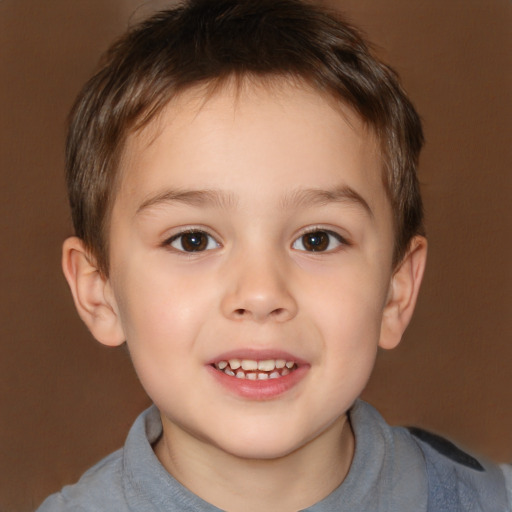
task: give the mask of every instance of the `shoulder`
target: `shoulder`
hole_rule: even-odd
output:
[[[131,510],[155,510],[154,503],[158,505],[161,500],[161,492],[163,488],[176,491],[177,484],[159,463],[151,446],[161,434],[162,428],[158,408],[152,406],[137,417],[129,432],[123,449],[117,451],[102,460],[86,472],[76,484],[64,487],[60,492],[47,498],[36,512],[101,512],[121,512]]]
[[[50,496],[43,502],[37,512],[64,512],[71,511],[85,512],[103,510],[114,510],[119,511],[123,510],[120,506],[124,500],[122,485],[123,450],[118,450],[105,458],[86,472],[76,484],[64,487],[60,492]]]
[[[504,468],[478,458],[465,452],[449,441],[439,436],[418,428],[411,428],[407,429],[423,453],[427,472],[429,491],[429,509],[438,512],[451,512],[455,510],[466,510],[486,512],[501,512],[512,511],[509,491],[507,489],[507,482]]]
[[[358,401],[349,413],[356,440],[356,450],[352,468],[357,475],[354,483],[360,487],[363,478],[368,478],[368,468],[378,463],[374,487],[380,493],[378,502],[383,503],[387,498],[390,510],[413,510],[429,512],[512,512],[512,470],[510,466],[500,466],[469,454],[444,438],[421,429],[389,426],[378,412],[366,402]],[[356,464],[362,455],[366,457],[363,464]]]
[[[137,482],[143,477],[147,479],[151,485],[154,480],[155,465],[158,471],[158,465],[150,444],[161,434],[161,424],[158,411],[153,405],[137,417],[128,434],[124,448],[117,451],[108,456],[84,473],[77,483],[65,487],[59,492],[47,498],[36,512],[87,512],[112,511],[121,512],[129,509],[134,499],[132,495],[137,494],[138,486]]]

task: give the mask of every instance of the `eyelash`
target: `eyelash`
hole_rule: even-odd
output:
[[[318,227],[314,227],[305,231],[292,242],[292,249],[304,252],[312,252],[331,253],[343,246],[348,247],[352,244],[338,233],[331,230]],[[171,247],[176,251],[188,254],[208,251],[222,246],[212,235],[202,229],[190,228],[174,235],[164,241],[162,245],[166,247]],[[314,245],[308,250],[305,245],[306,237],[311,237],[308,243]],[[186,235],[195,235],[195,242],[193,238],[185,242]],[[183,243],[192,244],[188,248]],[[299,243],[302,247],[297,247]],[[335,247],[332,247],[334,241]],[[180,246],[173,245],[176,243]]]

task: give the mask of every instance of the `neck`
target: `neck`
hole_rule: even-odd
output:
[[[259,512],[263,510],[270,512],[290,512],[306,508],[320,501],[340,485],[348,473],[354,452],[354,437],[347,417],[343,416],[318,436],[288,455],[274,459],[248,459],[235,456],[209,444],[196,440],[191,443],[188,434],[176,429],[164,429],[164,433],[155,447],[155,453],[165,468],[183,485],[204,500],[219,508],[233,512]]]

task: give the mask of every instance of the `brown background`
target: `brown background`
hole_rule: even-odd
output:
[[[425,198],[430,242],[429,266],[417,313],[398,350],[382,354],[365,395],[393,423],[417,424],[456,439],[460,444],[495,459],[512,461],[512,333],[511,126],[512,110],[511,49],[512,3],[508,0],[337,0],[329,2],[344,10],[379,47],[381,55],[399,71],[424,120],[427,142],[421,164],[421,179]],[[136,380],[124,350],[109,350],[94,342],[76,315],[60,269],[60,243],[71,231],[62,178],[65,116],[78,89],[92,71],[100,53],[128,24],[165,3],[136,0],[0,0],[0,193],[1,258],[0,419],[0,510],[18,512],[33,510],[46,495],[75,480],[86,468],[121,444],[134,417],[150,403]]]

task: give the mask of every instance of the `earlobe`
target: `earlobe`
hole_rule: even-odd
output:
[[[110,346],[121,345],[125,340],[124,334],[109,280],[100,273],[92,257],[85,247],[81,239],[73,236],[64,241],[62,252],[62,266],[64,274],[71,290],[78,313],[96,339],[103,344]]]
[[[379,346],[385,349],[395,348],[399,343],[403,334],[411,319],[416,303],[425,268],[427,252],[427,240],[421,236],[417,236],[411,241],[408,252],[392,277],[387,301],[384,309]]]

